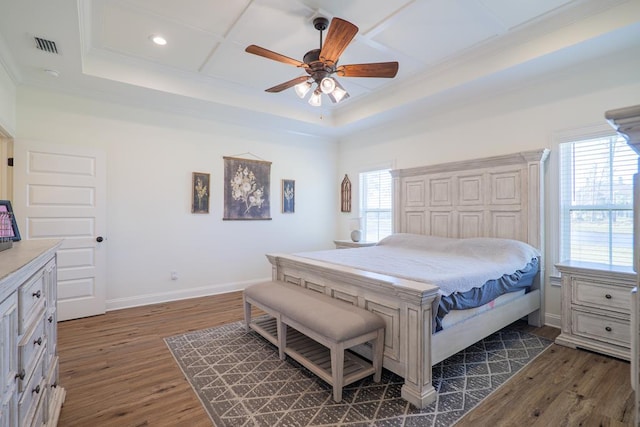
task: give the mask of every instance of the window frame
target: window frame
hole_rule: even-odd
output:
[[[565,143],[607,137],[618,137],[619,135],[609,124],[599,124],[586,127],[557,132],[552,135],[552,151],[555,155],[550,156],[548,164],[548,175],[545,179],[545,185],[547,189],[547,198],[545,234],[547,238],[546,247],[547,268],[551,285],[560,286],[559,278],[560,274],[556,267],[557,263],[568,261],[561,258],[562,234],[562,199],[561,178],[562,168],[560,152],[561,144]],[[603,271],[609,268],[606,264],[601,264]],[[598,269],[595,263],[593,269]]]

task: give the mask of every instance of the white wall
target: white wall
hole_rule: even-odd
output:
[[[373,129],[341,140],[339,152],[339,170],[354,177],[374,164],[392,163],[394,168],[404,168],[505,154],[546,147],[552,150],[546,173],[547,207],[551,198],[558,197],[557,183],[549,180],[549,170],[557,167],[555,156],[554,133],[605,123],[604,111],[640,103],[640,61],[639,57],[620,54],[573,68],[530,83],[527,87],[469,102],[442,112],[426,111],[424,117],[401,121],[391,126]],[[560,312],[560,288],[550,286],[547,279],[547,323],[559,326]],[[554,232],[551,228],[557,213],[546,211],[547,236]],[[348,235],[348,218],[340,217],[338,226],[339,234]],[[560,261],[549,259],[550,252],[547,238],[547,263]]]
[[[16,88],[7,71],[2,61],[0,61],[0,136],[13,136],[16,125]]]
[[[338,210],[337,149],[334,141],[279,132],[263,132],[217,122],[183,117],[105,103],[33,89],[19,88],[17,100],[17,140],[24,138],[60,144],[75,144],[96,147],[105,151],[107,158],[107,309],[111,309],[202,294],[221,292],[241,288],[248,282],[269,278],[272,271],[264,253],[324,249],[331,248],[336,228],[336,214]],[[223,221],[223,157],[236,155],[249,152],[271,162],[271,221]],[[192,172],[211,173],[210,214],[190,214]],[[280,185],[283,178],[296,180],[296,213],[280,214]],[[179,281],[170,281],[170,270],[178,271]]]

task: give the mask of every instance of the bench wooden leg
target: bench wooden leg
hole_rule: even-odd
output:
[[[279,358],[284,361],[286,357],[285,352],[287,342],[287,327],[286,323],[282,322],[279,315],[276,318],[279,353]]]
[[[372,364],[375,370],[374,377],[373,376],[374,382],[380,382],[381,380],[382,365],[384,353],[384,328],[382,328],[377,330],[377,338],[373,341],[372,350]]]
[[[246,332],[250,332],[251,312],[251,304],[247,301],[245,297],[243,295],[244,308],[244,312],[245,328]]]
[[[333,398],[335,402],[340,402],[342,398],[342,391],[344,383],[344,353],[345,349],[342,343],[331,345],[330,351],[331,355],[331,365],[333,385]]]

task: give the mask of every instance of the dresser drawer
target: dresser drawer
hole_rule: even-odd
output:
[[[572,332],[573,334],[629,348],[631,339],[630,326],[630,322],[622,319],[618,319],[597,315],[576,310],[572,312]]]
[[[19,403],[18,401],[19,425],[22,426],[29,426],[31,425],[38,407],[39,401],[45,390],[45,380],[41,364],[43,358],[40,358],[36,369],[24,388]],[[40,353],[41,357],[44,353]]]
[[[45,284],[44,271],[40,270],[19,288],[18,299],[20,317],[19,326],[19,333],[22,334],[29,326],[29,320],[34,314],[40,312],[41,310],[39,306],[45,307]]]
[[[580,278],[574,278],[572,281],[572,303],[577,304],[627,314],[629,314],[631,309],[631,301],[630,294],[631,288],[623,286],[616,285]]]
[[[53,355],[57,354],[57,311],[54,307],[52,310],[50,307],[46,315],[45,324],[45,333],[47,337],[47,346],[49,355],[53,356]]]
[[[34,377],[38,368],[41,376],[43,374],[42,361],[42,354],[46,352],[46,337],[44,333],[45,329],[45,319],[41,317],[35,324],[33,328],[21,340],[18,345],[19,365],[19,372],[24,371],[24,380],[20,382],[19,391],[23,391],[23,387],[34,371]],[[40,362],[40,366],[36,365]]]

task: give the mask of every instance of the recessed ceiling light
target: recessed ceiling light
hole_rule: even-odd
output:
[[[49,75],[53,77],[59,77],[59,71],[54,69],[45,69],[44,72]]]
[[[151,35],[150,38],[154,43],[158,45],[163,46],[167,44],[167,40],[163,37],[159,35]]]

